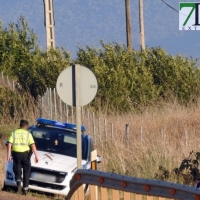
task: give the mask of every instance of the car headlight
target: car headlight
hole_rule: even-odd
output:
[[[13,175],[9,172],[7,170],[6,174],[6,178],[10,180],[14,180],[14,179]]]

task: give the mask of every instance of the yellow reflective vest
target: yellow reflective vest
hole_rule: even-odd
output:
[[[31,133],[29,131],[19,128],[21,129],[18,129],[11,133],[8,139],[8,143],[11,143],[12,145],[12,151],[17,152],[22,152],[29,151],[30,149],[30,145],[34,144],[34,141]]]

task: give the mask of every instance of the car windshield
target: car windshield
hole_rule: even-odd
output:
[[[38,128],[32,128],[29,130],[32,134],[35,141],[36,146],[38,150],[43,151],[60,154],[76,158],[77,154],[76,136],[73,132],[65,130],[51,128],[47,127],[42,128],[36,127]],[[88,154],[86,144],[87,146],[86,142],[82,137],[82,156],[83,160],[87,160],[87,156]]]

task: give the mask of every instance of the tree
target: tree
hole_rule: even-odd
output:
[[[179,55],[177,56],[168,55],[162,48],[155,48],[147,49],[141,52],[134,50],[131,53],[125,46],[114,43],[110,44],[105,44],[101,41],[102,49],[97,49],[87,46],[85,49],[79,46],[78,57],[76,62],[88,67],[94,72],[97,77],[99,86],[99,90],[96,98],[101,102],[102,108],[107,102],[112,110],[128,111],[133,108],[149,105],[161,101],[159,100],[170,101],[176,99],[181,103],[186,103],[197,100],[199,96],[200,86],[200,72],[199,67],[196,66],[196,60],[192,61]]]
[[[9,24],[8,28],[4,28],[0,25],[0,70],[9,75],[14,77],[22,86],[24,90],[29,90],[32,96],[36,97],[43,94],[47,87],[55,87],[55,83],[58,76],[61,71],[69,65],[70,59],[70,55],[63,49],[51,49],[47,52],[40,50],[37,43],[37,37],[35,33],[29,28],[27,23],[24,17],[20,17],[20,18],[16,24],[12,23]]]

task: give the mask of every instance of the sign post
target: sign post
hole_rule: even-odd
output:
[[[82,167],[82,146],[81,129],[81,124],[82,126],[81,119],[81,114],[80,97],[80,65],[75,65],[71,67],[76,69],[71,69],[76,72],[74,73],[76,74],[72,73],[72,76],[75,76],[71,78],[74,79],[75,77],[75,94],[74,98],[75,96],[76,106],[75,104],[76,110],[76,128],[77,148],[77,169],[81,169]]]
[[[90,103],[94,98],[96,95],[98,86],[96,77],[95,76],[92,71],[85,67],[78,65],[74,65],[69,67],[62,71],[57,80],[56,88],[59,96],[67,105],[71,106],[76,107],[76,127],[77,149],[77,168],[80,169],[82,168],[82,147],[81,124],[82,126],[81,119],[81,107],[86,105]]]

